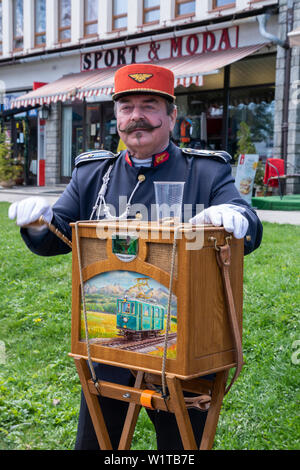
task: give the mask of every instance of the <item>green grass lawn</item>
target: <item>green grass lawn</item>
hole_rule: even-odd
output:
[[[8,203],[0,203],[0,271],[1,275],[0,294],[0,449],[72,449],[75,441],[80,393],[80,384],[72,359],[67,355],[70,350],[70,339],[71,255],[48,258],[35,256],[25,246],[14,223],[7,219]],[[263,244],[257,251],[245,258],[244,293],[244,318],[243,343],[245,364],[240,377],[224,400],[214,445],[214,449],[299,449],[300,426],[299,421],[300,334],[299,329],[299,249],[300,227],[265,223]],[[146,413],[141,412],[134,438],[133,449],[155,449],[155,435]]]

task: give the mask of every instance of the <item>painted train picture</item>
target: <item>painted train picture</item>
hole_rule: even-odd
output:
[[[94,342],[100,343],[105,346],[135,351],[159,356],[163,355],[165,331],[167,321],[168,289],[153,279],[138,273],[129,271],[113,271],[102,273],[85,282],[85,295],[88,325],[89,338]],[[171,304],[171,316],[168,335],[168,358],[176,358],[177,318],[177,299],[173,294]],[[81,338],[85,337],[83,312],[82,314]]]

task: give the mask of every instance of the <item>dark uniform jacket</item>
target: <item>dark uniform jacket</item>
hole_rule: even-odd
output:
[[[262,226],[255,212],[241,197],[235,186],[231,173],[230,156],[225,152],[212,152],[189,149],[180,149],[171,142],[165,152],[152,156],[152,167],[134,167],[127,150],[117,155],[107,152],[92,152],[83,154],[76,159],[76,164],[71,181],[60,198],[53,207],[53,224],[71,240],[71,229],[68,223],[80,220],[89,220],[102,183],[102,179],[110,165],[113,165],[105,198],[106,203],[116,208],[116,215],[119,215],[119,196],[129,198],[133,191],[141,174],[145,176],[145,181],[140,184],[132,199],[132,205],[144,204],[148,210],[149,221],[151,217],[151,205],[155,205],[154,181],[185,181],[183,204],[189,204],[191,209],[188,215],[188,219],[200,211],[196,204],[202,204],[204,208],[221,204],[233,204],[245,207],[244,216],[248,218],[249,224],[247,235],[252,236],[245,238],[245,254],[249,253],[259,246],[262,238]],[[22,236],[28,246],[34,253],[45,256],[67,253],[70,249],[50,231],[41,239],[35,241],[28,236],[26,230],[22,229]]]

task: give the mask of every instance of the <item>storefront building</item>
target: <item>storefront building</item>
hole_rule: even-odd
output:
[[[149,1],[143,0],[114,1],[102,0],[64,0],[22,1],[33,10],[32,22],[23,33],[23,44],[8,57],[8,42],[4,43],[5,29],[5,18],[21,1],[2,0],[2,55],[0,59],[0,78],[5,85],[5,101],[2,111],[2,121],[16,146],[15,155],[21,155],[25,162],[26,184],[48,185],[68,182],[71,176],[76,155],[84,151],[104,148],[117,153],[119,143],[112,99],[114,72],[125,64],[151,62],[167,66],[174,71],[178,117],[172,138],[178,145],[210,149],[225,149],[235,157],[237,150],[237,134],[241,121],[246,122],[250,128],[252,141],[262,161],[271,156],[284,156],[287,162],[296,163],[299,140],[297,133],[300,120],[294,101],[299,69],[300,48],[287,49],[284,44],[288,32],[300,25],[300,1],[240,0],[235,1],[217,0],[192,1],[180,0]],[[288,139],[284,120],[287,111],[293,119]],[[290,75],[284,73],[288,59]],[[17,41],[15,34],[12,30],[10,36],[12,41]],[[292,2],[293,18],[289,16]],[[45,15],[44,28],[42,20],[44,11]],[[32,37],[31,49],[28,36]]]

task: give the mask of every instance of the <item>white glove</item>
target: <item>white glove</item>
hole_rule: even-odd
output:
[[[212,206],[204,210],[189,220],[193,225],[208,224],[212,224],[216,226],[220,226],[223,225],[226,231],[231,233],[233,232],[234,237],[238,239],[243,238],[247,231],[249,224],[248,220],[242,214],[246,209],[238,205],[227,204],[218,205]]]
[[[16,224],[21,227],[26,226],[32,223],[37,221],[42,215],[46,221],[50,223],[53,216],[53,212],[51,207],[45,199],[41,197],[31,197],[14,203],[9,207],[8,216],[12,220],[16,219]],[[34,234],[46,230],[48,226],[44,225],[39,225],[27,227],[29,234]]]

